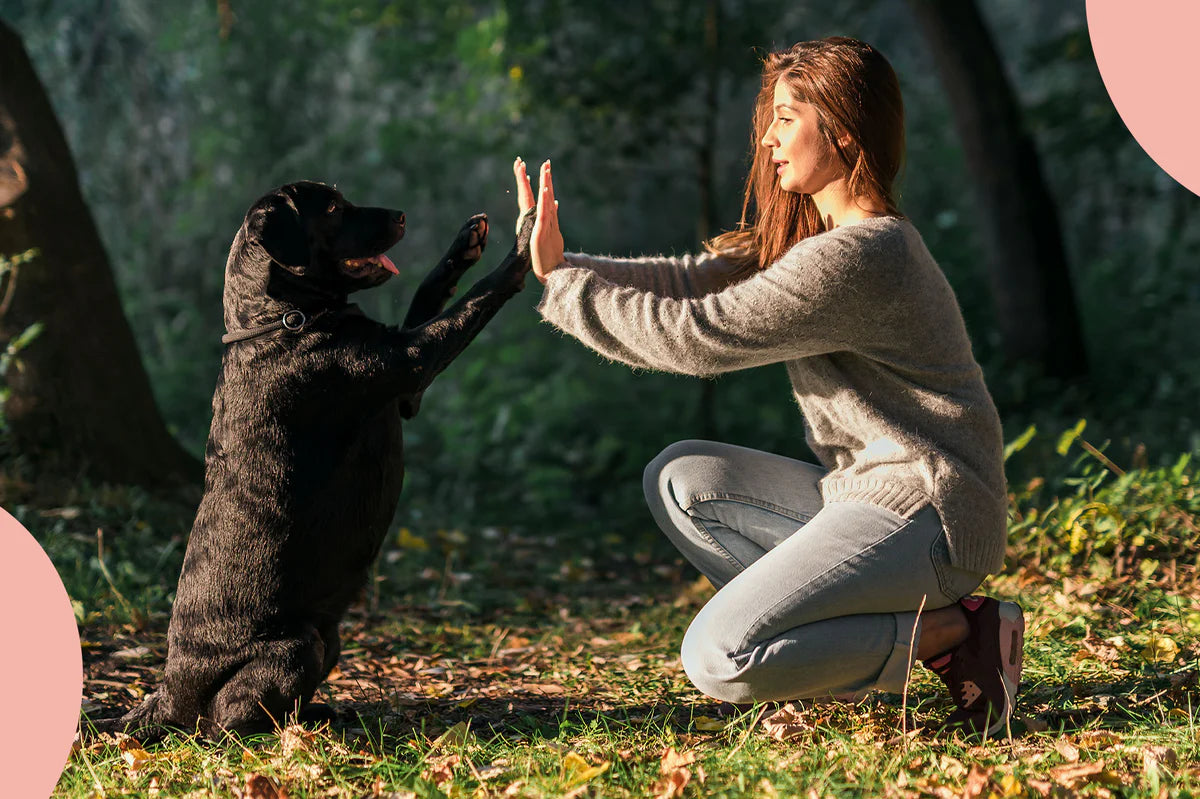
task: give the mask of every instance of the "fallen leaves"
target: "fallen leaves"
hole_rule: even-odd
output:
[[[660,771],[661,777],[652,785],[651,790],[657,799],[672,799],[682,796],[685,788],[692,778],[692,772],[688,767],[695,763],[697,757],[695,752],[689,751],[682,753],[676,751],[674,747],[668,747],[662,754],[660,762]],[[705,781],[701,775],[700,782]],[[698,771],[703,776],[703,770]]]
[[[139,746],[133,739],[127,738],[120,742],[119,746],[122,759],[125,763],[128,773],[134,774],[140,771],[155,760],[155,756]]]
[[[794,703],[788,703],[762,721],[762,725],[771,737],[781,741],[787,741],[812,732],[815,728],[815,723],[807,718],[803,711]]]
[[[1141,657],[1150,664],[1169,664],[1174,662],[1178,656],[1180,649],[1178,645],[1172,638],[1152,632],[1141,652]]]
[[[1120,774],[1106,768],[1106,762],[1103,758],[1095,761],[1066,764],[1049,769],[1049,775],[1054,782],[1069,790],[1077,790],[1087,784],[1096,783],[1109,787],[1123,786],[1124,780]]]
[[[259,774],[252,774],[247,777],[245,786],[241,792],[237,794],[241,799],[288,799],[288,792],[283,787],[277,787],[270,778]]]
[[[1154,775],[1159,777],[1163,776],[1176,766],[1178,759],[1178,755],[1174,749],[1165,746],[1147,745],[1142,750],[1143,773],[1148,776]]]
[[[717,732],[724,731],[732,721],[730,720],[716,718],[705,715],[700,715],[693,717],[692,722],[694,729],[703,732]]]
[[[564,757],[562,763],[562,780],[570,787],[574,787],[590,781],[609,769],[610,764],[607,760],[595,765],[589,763],[586,759],[574,751],[570,751]]]

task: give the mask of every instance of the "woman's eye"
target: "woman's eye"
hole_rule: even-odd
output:
[[[338,206],[336,201],[332,201],[329,205],[327,209],[326,213],[332,215],[337,211]]]

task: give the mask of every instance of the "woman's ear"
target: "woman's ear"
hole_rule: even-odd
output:
[[[266,203],[252,210],[246,221],[247,238],[263,247],[273,260],[293,272],[299,272],[309,265],[311,257],[306,229],[292,200],[284,194],[276,194]]]

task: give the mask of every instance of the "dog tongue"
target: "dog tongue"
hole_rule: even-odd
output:
[[[398,269],[389,257],[381,253],[378,257],[378,263],[386,270],[396,275],[400,274]]]

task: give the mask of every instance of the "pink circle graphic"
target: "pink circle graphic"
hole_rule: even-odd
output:
[[[3,710],[3,721],[0,725],[0,771],[4,776],[3,795],[15,799],[46,799],[54,789],[68,757],[78,721],[82,697],[83,675],[80,640],[72,606],[63,584],[49,558],[27,530],[7,512],[0,508],[0,649],[0,706]]]
[[[1200,195],[1200,152],[1196,143],[1200,138],[1200,110],[1195,101],[1195,36],[1200,27],[1200,3],[1195,0],[1086,0],[1087,22],[1097,65],[1112,102],[1136,141],[1163,170],[1192,192]]]

